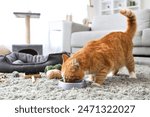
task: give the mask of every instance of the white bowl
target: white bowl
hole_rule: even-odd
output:
[[[86,83],[85,80],[82,80],[75,83],[71,83],[63,82],[63,80],[59,80],[58,85],[60,88],[67,90],[73,88],[81,88],[86,87]]]

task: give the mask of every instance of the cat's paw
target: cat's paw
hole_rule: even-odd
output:
[[[130,72],[129,77],[129,78],[133,78],[136,79],[137,78],[135,72]]]
[[[101,85],[97,83],[94,82],[90,85],[100,87]]]
[[[87,80],[85,81],[94,82],[95,82],[95,76],[93,75],[86,75],[85,79]]]

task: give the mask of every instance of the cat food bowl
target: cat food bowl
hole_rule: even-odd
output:
[[[74,88],[82,88],[86,87],[86,83],[85,80],[81,80],[74,83],[69,83],[62,81],[64,80],[59,80],[58,85],[59,87],[65,90],[68,90]]]

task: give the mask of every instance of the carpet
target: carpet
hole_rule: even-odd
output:
[[[88,84],[86,88],[84,88],[78,89],[74,88],[70,90],[64,90],[60,88],[57,86],[58,82],[59,81],[55,79],[51,80],[46,78],[44,73],[43,75],[42,73],[42,78],[38,78],[35,83],[32,83],[31,79],[25,79],[22,77],[15,77],[14,78],[12,74],[5,74],[5,76],[1,82],[0,80],[0,100],[149,100],[150,98],[150,66],[142,65],[136,65],[136,69],[137,79],[132,79],[128,77],[128,73],[126,69],[127,68],[124,68],[120,71],[118,76],[108,77],[104,83],[104,84],[100,86],[100,87]]]

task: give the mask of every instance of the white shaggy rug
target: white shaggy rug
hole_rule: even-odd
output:
[[[85,88],[78,89],[64,90],[60,88],[58,88],[57,83],[58,85],[58,80],[53,80],[47,79],[43,74],[43,77],[36,80],[35,84],[31,82],[31,79],[25,79],[21,77],[13,77],[12,74],[6,74],[6,78],[4,78],[4,81],[0,81],[0,100],[62,100],[66,99],[71,100],[107,100],[105,99],[112,100],[117,100],[115,99],[124,100],[149,100],[150,98],[150,67],[148,66],[136,65],[136,73],[138,78],[136,79],[129,79],[127,71],[124,67],[121,71],[119,76],[109,77],[107,79],[103,85],[99,87],[91,85],[89,85]]]

